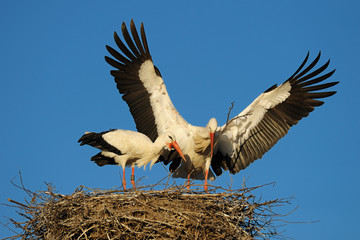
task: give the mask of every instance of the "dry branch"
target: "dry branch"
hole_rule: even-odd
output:
[[[90,189],[81,186],[70,195],[55,194],[54,188],[48,183],[47,190],[34,193],[20,186],[31,198],[30,202],[23,203],[13,200],[8,200],[12,203],[11,207],[16,207],[20,216],[24,217],[25,221],[19,222],[12,219],[11,222],[22,232],[16,236],[25,239],[267,239],[280,236],[274,224],[274,218],[280,216],[272,209],[289,203],[287,199],[278,199],[260,202],[251,192],[263,186],[233,190],[227,190],[217,187],[212,188],[218,193],[206,194],[200,190],[188,190],[180,186],[171,186],[163,190],[152,190],[155,186],[148,186],[134,191],[110,190],[100,190]]]

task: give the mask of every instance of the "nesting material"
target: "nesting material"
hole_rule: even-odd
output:
[[[195,190],[188,190],[182,186],[172,186],[162,190],[155,190],[154,186],[146,187],[134,191],[110,190],[97,190],[80,187],[70,195],[64,195],[56,193],[51,185],[47,185],[47,191],[34,192],[24,189],[30,197],[30,201],[23,203],[9,199],[12,207],[18,208],[18,213],[26,219],[22,222],[11,220],[14,225],[22,232],[14,237],[26,239],[268,239],[274,237],[279,237],[275,223],[274,217],[279,218],[279,214],[274,213],[273,209],[288,203],[287,199],[277,199],[269,201],[262,201],[253,195],[254,190],[263,186],[235,190],[227,190],[212,186],[212,193],[208,194],[203,192],[200,188]],[[193,184],[190,188],[197,188]]]

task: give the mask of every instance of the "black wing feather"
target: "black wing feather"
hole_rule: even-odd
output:
[[[120,53],[110,46],[106,46],[106,48],[113,58],[106,56],[105,61],[110,65],[116,69],[110,72],[116,83],[119,91],[128,105],[135,122],[138,131],[148,136],[153,142],[158,137],[157,128],[153,111],[150,102],[150,94],[144,86],[139,77],[139,71],[142,64],[148,60],[152,60],[150,54],[143,24],[141,24],[140,32],[141,34],[141,41],[133,20],[130,21],[131,36],[124,22],[122,25],[122,34],[127,46],[125,44],[115,32],[114,37],[115,42],[120,51]]]
[[[321,90],[327,89],[339,83],[340,82],[333,82],[321,84],[317,84],[327,79],[332,76],[335,70],[325,74],[319,75],[329,67],[329,61],[317,69],[313,70],[320,58],[321,54],[320,51],[316,58],[302,71],[307,62],[310,53],[308,53],[301,65],[291,77],[285,81],[291,84],[290,94],[286,100],[272,108],[268,109],[259,123],[254,128],[250,130],[250,134],[248,138],[243,140],[235,150],[232,158],[219,151],[215,153],[212,162],[212,168],[217,175],[221,174],[222,170],[228,170],[234,174],[247,167],[257,159],[261,158],[278,140],[285,136],[290,128],[303,118],[308,116],[316,107],[321,106],[324,102],[316,99],[326,98],[334,95],[336,91],[321,92]],[[274,86],[264,92],[270,92],[276,89]]]

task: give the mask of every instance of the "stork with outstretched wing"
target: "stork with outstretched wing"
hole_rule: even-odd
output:
[[[320,59],[320,54],[306,67],[309,53],[297,71],[287,80],[279,86],[275,85],[271,87],[254,100],[246,109],[229,121],[223,127],[218,127],[216,119],[212,118],[205,127],[193,126],[184,119],[175,108],[171,101],[159,70],[153,63],[150,53],[143,24],[140,26],[140,37],[132,19],[130,23],[131,36],[124,22],[122,26],[122,34],[125,41],[122,41],[115,31],[114,36],[115,42],[120,52],[109,46],[105,46],[113,58],[105,56],[105,60],[116,70],[111,70],[111,74],[114,78],[120,93],[126,102],[135,121],[137,130],[146,135],[154,141],[160,134],[170,131],[175,134],[178,143],[187,161],[182,161],[176,153],[163,155],[165,164],[171,162],[170,169],[173,173],[173,177],[178,177],[190,179],[205,179],[204,187],[207,191],[207,179],[215,179],[214,171],[216,175],[220,175],[224,169],[234,174],[247,167],[251,163],[260,158],[281,138],[287,134],[288,130],[300,120],[308,115],[316,107],[321,106],[324,102],[317,99],[329,97],[336,93],[335,91],[322,91],[339,83],[334,82],[318,84],[331,76],[335,70],[322,74],[329,65],[329,61],[319,68],[315,67]]]

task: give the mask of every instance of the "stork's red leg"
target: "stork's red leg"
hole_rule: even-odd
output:
[[[211,162],[211,158],[207,158],[205,164],[205,175],[204,190],[208,193],[209,193],[208,190],[208,188],[207,183],[209,170]]]
[[[187,189],[190,189],[190,179],[191,171],[188,175],[187,180]]]
[[[126,190],[126,185],[125,172],[125,166],[123,169],[123,181],[122,179],[123,185],[123,189]]]
[[[135,178],[134,171],[135,167],[136,166],[132,165],[132,169],[131,182],[133,186],[134,190],[136,188],[135,183]]]
[[[207,168],[205,175],[204,190],[208,193],[209,193],[208,190],[207,184],[208,174],[209,170]]]

